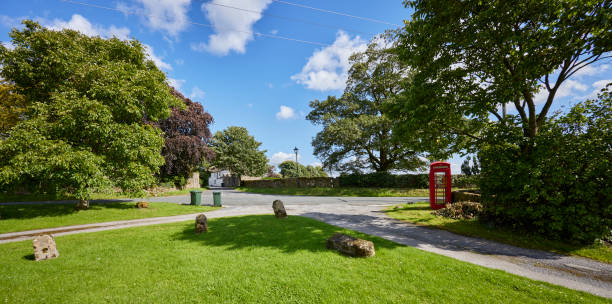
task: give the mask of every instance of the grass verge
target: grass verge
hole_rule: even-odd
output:
[[[113,192],[97,193],[93,193],[90,200],[118,199],[122,199],[148,197],[154,197],[169,196],[189,194],[191,190],[207,191],[207,188],[193,188],[195,189],[177,190],[171,190],[151,193],[144,191],[136,193]],[[69,200],[75,200],[76,198],[70,195],[48,194],[44,193],[24,194],[12,194],[2,193],[0,196],[0,203],[5,202],[23,202],[46,201]]]
[[[193,221],[56,237],[60,258],[39,262],[32,261],[31,241],[4,244],[0,245],[0,296],[0,300],[10,303],[38,303],[42,302],[69,303],[345,303],[477,303],[501,302],[524,303],[612,303],[608,300],[585,293],[524,278],[501,271],[482,267],[340,228],[310,219],[295,216],[280,221],[269,215],[210,219],[208,233],[194,235]],[[325,240],[335,232],[343,232],[373,241],[376,247],[376,256],[369,258],[350,258],[325,248]]]
[[[140,209],[136,208],[136,203],[132,202],[122,202],[118,203],[91,204],[89,210],[76,211],[73,204],[61,204],[21,205],[4,205],[0,206],[0,213],[2,217],[0,221],[0,233],[4,233],[65,226],[105,222],[177,215],[210,211],[218,208],[207,206],[201,206],[181,205],[170,203],[149,203],[151,207]]]
[[[387,188],[343,188],[330,188],[316,187],[310,188],[257,188],[241,187],[235,189],[244,192],[248,192],[252,193],[265,194],[293,195],[312,196],[340,196],[363,197],[425,197],[429,196],[429,189],[409,189]]]
[[[603,244],[583,245],[582,246],[569,244],[558,241],[548,240],[536,235],[528,235],[523,233],[519,233],[500,228],[491,227],[476,220],[458,220],[432,215],[429,203],[416,203],[392,207],[384,212],[388,215],[393,218],[406,221],[417,224],[445,230],[455,233],[468,236],[484,238],[525,248],[537,249],[572,255],[581,256],[608,263],[612,263],[612,247]]]

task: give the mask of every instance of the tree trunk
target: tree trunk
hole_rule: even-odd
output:
[[[89,202],[88,200],[80,199],[75,208],[78,210],[85,210],[89,209]]]

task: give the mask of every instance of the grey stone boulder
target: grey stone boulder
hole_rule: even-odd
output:
[[[275,215],[278,218],[287,218],[287,214],[282,201],[280,200],[275,200],[272,205]]]
[[[203,232],[207,232],[207,219],[205,215],[206,214],[201,214],[197,215],[195,223],[195,233],[198,234]]]
[[[337,233],[330,237],[327,241],[327,248],[336,250],[344,254],[355,257],[367,257],[374,256],[375,254],[374,244],[370,241],[365,240],[357,238],[345,234]]]
[[[54,239],[52,235],[41,235],[36,237],[33,241],[34,255],[35,260],[38,261],[56,258],[60,255],[59,254]]]

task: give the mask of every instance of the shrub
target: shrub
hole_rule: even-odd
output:
[[[609,93],[605,90],[598,101],[588,101],[574,106],[566,116],[559,118],[553,118],[540,127],[539,133],[533,141],[529,142],[522,138],[523,130],[515,124],[510,124],[506,127],[499,125],[494,127],[492,134],[502,134],[502,136],[489,137],[491,144],[484,146],[479,154],[482,167],[480,184],[486,220],[504,226],[521,229],[544,235],[549,238],[585,243],[591,243],[608,235],[612,226],[612,169],[611,165],[612,121],[612,104]]]
[[[446,204],[445,208],[439,209],[431,213],[438,216],[440,216],[455,219],[473,219],[478,217],[481,215],[483,208],[481,204],[476,202],[458,202],[451,204]]]

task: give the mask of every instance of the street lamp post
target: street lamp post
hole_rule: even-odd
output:
[[[295,155],[296,159],[296,170],[297,176],[295,177],[299,177],[299,169],[298,156],[298,152],[299,150],[296,146],[293,150],[296,156]]]

